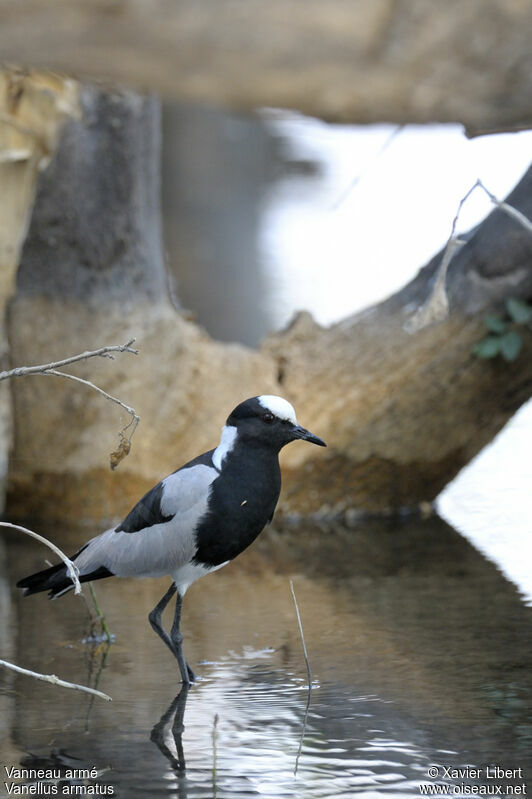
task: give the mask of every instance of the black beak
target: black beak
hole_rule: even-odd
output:
[[[326,443],[320,438],[314,435],[307,430],[299,426],[293,426],[292,432],[294,439],[300,439],[320,446],[327,447]]]

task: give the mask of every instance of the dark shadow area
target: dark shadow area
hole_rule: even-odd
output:
[[[262,203],[265,191],[283,167],[275,140],[257,115],[235,116],[218,109],[188,104],[167,104],[163,110],[162,198],[164,237],[170,278],[174,287],[173,292],[184,308],[193,308],[196,320],[217,340],[236,341],[255,346],[272,327],[272,317],[264,300],[266,286],[261,270],[261,255],[258,242]]]

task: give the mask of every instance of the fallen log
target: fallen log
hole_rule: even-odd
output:
[[[445,284],[450,309],[445,319],[413,331],[408,323],[429,298],[439,274],[443,253],[437,254],[410,284],[386,301],[325,330],[304,313],[288,329],[265,340],[259,350],[217,342],[173,307],[168,296],[160,233],[159,190],[159,107],[157,101],[128,92],[108,92],[85,87],[81,94],[84,119],[67,121],[55,159],[41,176],[36,201],[17,276],[17,290],[9,309],[8,328],[12,366],[41,363],[135,338],[141,354],[130,363],[77,363],[74,372],[133,405],[142,419],[129,454],[115,473],[108,470],[109,439],[122,424],[99,398],[62,381],[35,376],[11,382],[16,435],[9,473],[9,507],[11,514],[67,519],[111,519],[126,511],[143,490],[199,452],[215,446],[225,416],[242,398],[263,393],[280,393],[294,403],[302,423],[322,436],[330,446],[320,456],[294,444],[283,457],[285,478],[281,505],[286,512],[395,511],[429,502],[489,442],[532,392],[531,339],[525,336],[523,353],[513,362],[479,359],[472,350],[484,334],[483,313],[507,299],[532,296],[532,236],[520,223],[498,208],[471,234],[449,263]],[[507,199],[512,206],[532,218],[532,169]]]

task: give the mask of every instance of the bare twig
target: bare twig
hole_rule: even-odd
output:
[[[488,190],[481,180],[478,180],[476,185],[484,191],[494,205],[521,224],[528,232],[532,234],[532,223],[524,214],[514,207],[505,202],[500,200]]]
[[[103,347],[97,350],[89,351],[58,361],[46,364],[27,367],[17,367],[11,370],[0,372],[0,381],[6,379],[16,377],[23,377],[32,374],[45,373],[58,368],[93,357],[105,357],[114,358],[110,353],[115,352],[127,352],[137,355],[139,350],[131,348],[136,339],[131,339],[126,344]]]
[[[107,399],[117,404],[129,414],[132,420],[119,431],[119,445],[110,455],[110,468],[115,469],[118,465],[129,453],[131,446],[131,439],[140,421],[140,417],[133,408],[129,406],[119,399],[111,395],[90,381],[85,379],[59,370],[59,368],[94,357],[104,357],[114,359],[113,352],[126,352],[137,355],[139,351],[131,347],[136,339],[130,339],[126,344],[107,346],[93,351],[89,351],[54,362],[28,367],[17,367],[8,371],[0,372],[0,381],[10,378],[23,377],[34,375],[50,375],[69,379],[87,386],[93,389]]]
[[[371,160],[365,164],[358,174],[353,178],[348,186],[336,201],[332,205],[330,211],[336,211],[346,200],[350,194],[367,172],[379,159],[394,140],[399,133],[403,130],[404,125],[399,125],[394,127],[377,152]]]
[[[217,793],[217,730],[219,719],[219,715],[216,713],[214,717],[213,724],[212,736],[213,748],[213,764],[212,771],[213,793],[213,799],[216,799]]]
[[[43,681],[64,687],[88,693],[99,697],[107,701],[112,701],[111,697],[106,694],[95,689],[62,680],[55,675],[45,675],[29,670],[20,667],[0,659],[0,665],[21,674]]]
[[[456,253],[465,242],[457,237],[451,237],[447,243],[437,275],[434,287],[427,301],[415,311],[415,312],[406,322],[404,326],[407,333],[414,333],[426,327],[431,324],[444,320],[448,315],[449,304],[446,289],[446,277],[449,264]]]
[[[103,635],[107,644],[112,643],[114,636],[110,631],[105,617],[100,608],[97,598],[93,583],[89,580],[88,585],[95,611],[100,624]]]
[[[8,522],[0,521],[0,526],[20,531],[34,538],[54,551],[65,564],[70,578],[74,584],[74,592],[79,595],[82,591],[80,582],[78,577],[79,573],[77,566],[54,544],[39,534],[22,526]],[[3,660],[0,660],[0,665],[19,673],[44,681],[64,687],[73,689],[89,693],[104,699],[111,702],[111,697],[95,689],[64,681],[59,678],[55,675],[45,675],[22,668]]]
[[[119,399],[109,394],[99,387],[90,381],[83,378],[56,370],[50,369],[41,374],[48,375],[53,375],[62,377],[76,381],[92,388],[106,398],[114,402],[123,408],[126,412],[132,416],[132,420],[131,424],[135,421],[135,428],[141,418],[136,413],[133,408],[127,405]]]
[[[93,685],[93,690],[97,690],[98,685],[104,669],[111,644],[108,640],[91,649],[89,656],[88,683]],[[87,711],[85,719],[85,732],[89,732],[89,723],[92,710],[96,696],[92,695],[87,706]],[[96,671],[94,666],[96,654],[101,655],[99,664]],[[95,676],[93,681],[92,676],[95,671]],[[90,588],[93,584],[89,582]]]
[[[465,242],[456,236],[456,228],[463,206],[478,186],[478,180],[467,192],[460,201],[452,223],[451,232],[444,251],[434,287],[428,299],[413,315],[405,324],[405,330],[409,333],[414,333],[433,323],[441,321],[448,316],[448,300],[445,285],[448,267],[453,257]]]
[[[20,531],[34,538],[47,546],[56,553],[61,560],[65,563],[70,578],[74,584],[74,591],[77,595],[81,593],[81,585],[78,577],[79,571],[76,565],[54,544],[47,539],[35,532],[19,525],[3,521],[0,521],[0,526]]]
[[[456,228],[463,206],[476,189],[481,189],[495,206],[521,224],[528,232],[532,234],[532,222],[521,212],[509,204],[498,199],[493,193],[488,190],[481,180],[477,179],[476,181],[461,199],[452,224],[451,233],[444,251],[433,290],[427,300],[405,323],[405,330],[409,333],[414,333],[433,323],[441,321],[448,316],[448,299],[445,285],[448,267],[453,257],[465,242],[456,235]]]
[[[306,666],[309,685],[311,684],[312,678],[308,655],[305,642],[300,613],[294,589],[292,580],[290,580],[290,588],[295,607],[298,625],[302,644],[305,662]]]
[[[300,756],[302,751],[302,747],[307,724],[309,710],[311,701],[312,685],[312,678],[310,666],[303,630],[299,609],[293,585],[293,581],[290,579],[290,588],[295,607],[300,636],[302,644],[308,679],[308,688],[307,701],[303,723],[302,732],[300,738],[298,751],[296,757],[294,772],[294,776],[296,776],[298,768]]]
[[[117,404],[121,407],[132,417],[130,422],[119,432],[121,443],[126,439],[125,433],[130,427],[131,429],[126,441],[130,444],[133,435],[140,421],[140,417],[133,408],[127,405],[119,399],[108,393],[90,381],[76,376],[53,369],[47,369],[46,371],[36,374],[50,375],[63,377],[88,386],[93,389],[107,399]],[[114,469],[119,461],[115,464],[112,457],[116,455],[116,449],[111,455],[111,465]],[[129,453],[129,447],[121,456],[124,457]],[[119,448],[121,451],[125,448],[119,444]]]

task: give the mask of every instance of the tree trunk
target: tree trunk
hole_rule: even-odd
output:
[[[4,316],[6,304],[13,291],[21,251],[29,223],[39,173],[49,161],[55,150],[63,121],[68,116],[78,116],[77,85],[74,81],[51,74],[35,74],[30,77],[15,70],[0,70],[0,325],[0,370],[6,368],[9,359]],[[10,397],[8,384],[3,382],[0,386],[0,512],[4,507],[5,483],[12,426]]]
[[[0,0],[0,51],[4,62],[49,68],[87,79],[102,79],[144,90],[148,88],[169,98],[249,110],[262,105],[292,108],[328,119],[364,123],[391,121],[400,123],[461,122],[474,132],[531,125],[532,57],[529,32],[532,26],[532,4],[515,0],[445,0],[348,0],[268,0],[179,0],[27,0],[20,2]]]
[[[115,473],[108,470],[108,454],[125,419],[99,396],[59,378],[36,376],[11,381],[15,418],[15,447],[11,463],[9,503],[12,514],[70,518],[114,518],[127,510],[144,489],[200,452],[215,446],[226,415],[243,398],[264,393],[281,393],[295,404],[300,422],[327,440],[327,451],[294,443],[283,452],[284,482],[282,505],[286,511],[395,511],[432,500],[452,477],[490,440],[532,392],[531,341],[516,362],[482,361],[473,356],[472,347],[483,335],[482,311],[508,296],[527,297],[532,294],[532,237],[519,223],[497,210],[475,231],[450,264],[447,283],[451,314],[444,321],[409,334],[404,324],[430,294],[442,255],[438,255],[411,283],[391,299],[326,330],[304,314],[286,331],[266,340],[259,351],[214,341],[174,309],[168,298],[160,237],[159,184],[159,106],[130,92],[110,94],[87,88],[82,95],[84,122],[73,120],[66,125],[58,154],[41,180],[9,315],[9,334],[13,364],[39,363],[135,337],[142,353],[136,359],[89,361],[72,369],[136,408],[142,418],[130,455]],[[508,200],[532,217],[532,169]]]
[[[224,341],[239,341],[255,347],[273,326],[265,303],[260,306],[257,301],[267,290],[260,268],[259,230],[266,189],[279,170],[279,159],[273,137],[260,117],[234,117],[219,109],[192,105],[166,104],[163,108],[163,227],[169,274],[174,278],[180,305],[193,310],[195,318],[214,338]],[[231,313],[226,313],[227,297],[231,303]]]

